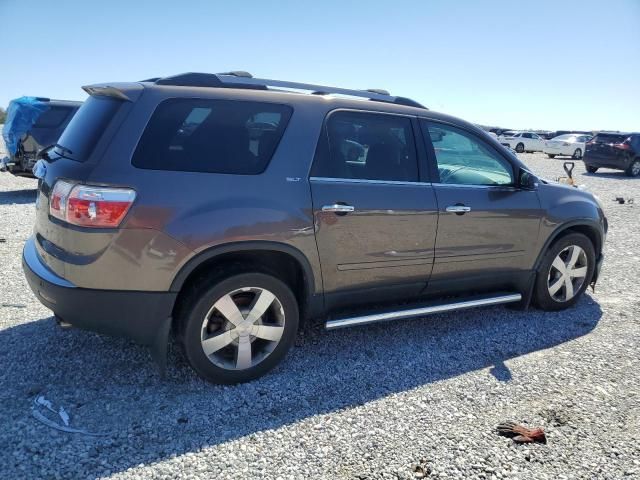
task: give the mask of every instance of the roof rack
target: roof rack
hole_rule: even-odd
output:
[[[388,91],[380,89],[358,90],[287,81],[255,78],[249,73],[244,71],[234,71],[230,72],[213,74],[191,72],[152,80],[158,85],[187,86],[203,87],[257,89],[265,90],[269,87],[308,91],[316,95],[326,95],[333,94],[365,98],[370,100],[403,105],[426,109],[422,104],[405,97],[391,96]]]

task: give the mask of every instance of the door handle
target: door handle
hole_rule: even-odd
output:
[[[355,209],[353,206],[344,204],[334,203],[336,204],[327,205],[323,206],[321,210],[324,212],[333,212],[339,214],[341,213],[344,214],[353,212]]]
[[[445,210],[447,212],[451,213],[455,213],[459,215],[463,215],[463,214],[471,211],[471,208],[467,206],[461,205],[453,205],[451,206],[447,206]]]

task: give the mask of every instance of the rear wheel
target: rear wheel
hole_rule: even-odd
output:
[[[598,171],[598,167],[597,167],[586,165],[586,171],[589,173],[596,173]]]
[[[524,144],[522,143],[518,143],[515,149],[517,153],[524,153]]]
[[[625,171],[626,175],[631,177],[635,177],[640,175],[640,159],[635,159],[629,166]]]
[[[212,277],[210,282],[205,279],[185,300],[185,307],[179,318],[185,352],[190,364],[201,377],[210,382],[228,384],[250,381],[265,374],[280,362],[294,342],[299,320],[297,301],[290,288],[276,277],[262,273],[240,273],[219,281]]]
[[[574,305],[587,288],[590,280],[593,276],[595,265],[595,252],[592,243],[585,235],[578,233],[572,233],[560,238],[549,249],[544,256],[536,279],[535,292],[535,302],[541,309],[551,311],[562,310]]]
[[[577,148],[574,152],[572,156],[573,159],[581,159],[582,157],[582,150],[579,148]]]
[[[552,159],[555,158],[556,155],[554,154],[547,154],[548,157]]]

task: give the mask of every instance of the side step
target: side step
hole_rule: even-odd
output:
[[[465,309],[486,306],[516,302],[520,301],[523,296],[519,293],[504,293],[506,294],[468,298],[464,300],[460,300],[450,303],[441,303],[425,305],[420,307],[374,314],[332,320],[326,321],[325,328],[328,330],[374,323],[384,321],[389,321],[423,316],[431,314]]]

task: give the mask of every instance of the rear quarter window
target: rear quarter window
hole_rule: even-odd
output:
[[[251,175],[262,173],[269,163],[286,128],[292,113],[291,107],[278,104],[229,100],[183,99],[174,98],[161,102],[154,112],[139,142],[132,159],[132,164],[136,167],[146,169]]]

